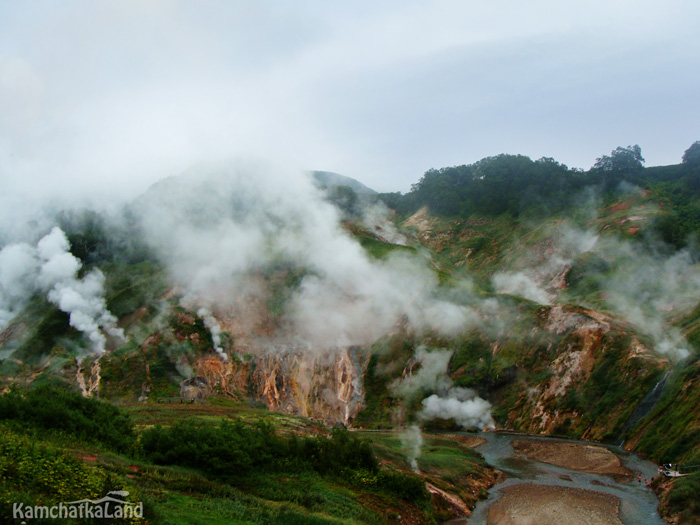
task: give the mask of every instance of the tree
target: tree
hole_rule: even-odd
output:
[[[618,147],[612,152],[610,156],[605,155],[599,158],[597,158],[593,168],[601,171],[612,172],[623,172],[636,171],[642,169],[645,161],[641,154],[641,149],[639,145],[625,147]]]
[[[695,141],[684,153],[682,159],[682,163],[689,166],[696,166],[700,165],[700,141]]]
[[[361,210],[360,201],[356,192],[350,186],[342,185],[340,186],[334,186],[327,190],[327,199],[338,207],[343,213],[349,217],[351,217],[359,215]]]

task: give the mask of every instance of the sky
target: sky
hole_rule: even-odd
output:
[[[230,158],[270,159],[297,168],[333,171],[350,176],[379,191],[406,191],[429,169],[475,162],[483,157],[505,153],[552,157],[571,167],[586,169],[618,146],[640,144],[647,166],[679,163],[684,150],[700,137],[700,31],[700,3],[695,0],[613,0],[580,2],[495,0],[491,2],[467,0],[281,1],[77,0],[53,1],[0,2],[0,183],[5,197],[21,202],[29,193],[55,195],[135,196],[159,179],[182,172],[198,162]]]

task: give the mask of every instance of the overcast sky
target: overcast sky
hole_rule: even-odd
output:
[[[696,0],[613,0],[578,2],[542,0],[351,1],[176,1],[164,0],[6,1],[0,2],[0,178],[7,194],[31,183],[49,191],[137,192],[164,176],[179,173],[198,161],[237,156],[269,158],[303,168],[335,171],[355,178],[380,191],[407,191],[427,169],[475,162],[483,157],[503,153],[522,153],[535,159],[547,155],[572,167],[587,169],[602,155],[621,145],[639,144],[648,166],[678,163],[684,150],[700,136],[700,3]]]

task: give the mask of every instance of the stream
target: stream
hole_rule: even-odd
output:
[[[619,447],[588,442],[494,432],[482,432],[477,435],[487,441],[474,449],[482,454],[487,462],[504,473],[507,477],[503,482],[495,485],[488,491],[488,498],[479,502],[467,522],[471,524],[485,524],[490,505],[502,496],[501,488],[521,483],[528,483],[587,489],[610,494],[620,498],[620,518],[624,524],[665,524],[657,512],[658,500],[653,491],[637,481],[637,477],[640,473],[643,481],[658,475],[657,465]],[[601,445],[620,457],[622,464],[633,472],[634,478],[629,482],[617,482],[609,476],[576,471],[529,459],[521,455],[516,455],[510,441],[519,439],[529,439]]]

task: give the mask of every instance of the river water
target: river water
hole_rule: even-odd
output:
[[[651,478],[658,475],[658,466],[616,446],[603,445],[621,459],[623,465],[634,473],[633,481],[618,483],[609,476],[580,472],[529,459],[514,452],[510,441],[517,439],[532,439],[552,441],[565,441],[554,438],[537,437],[493,432],[484,432],[476,434],[487,441],[476,448],[484,457],[489,464],[502,471],[507,477],[505,481],[489,489],[488,498],[478,503],[467,523],[472,524],[485,524],[490,505],[503,495],[501,488],[521,483],[528,483],[587,489],[614,495],[621,500],[620,518],[625,525],[665,524],[657,512],[658,500],[654,492],[638,481],[637,476],[641,474],[642,480]],[[578,442],[590,445],[590,442]],[[570,443],[578,441],[565,440]]]

